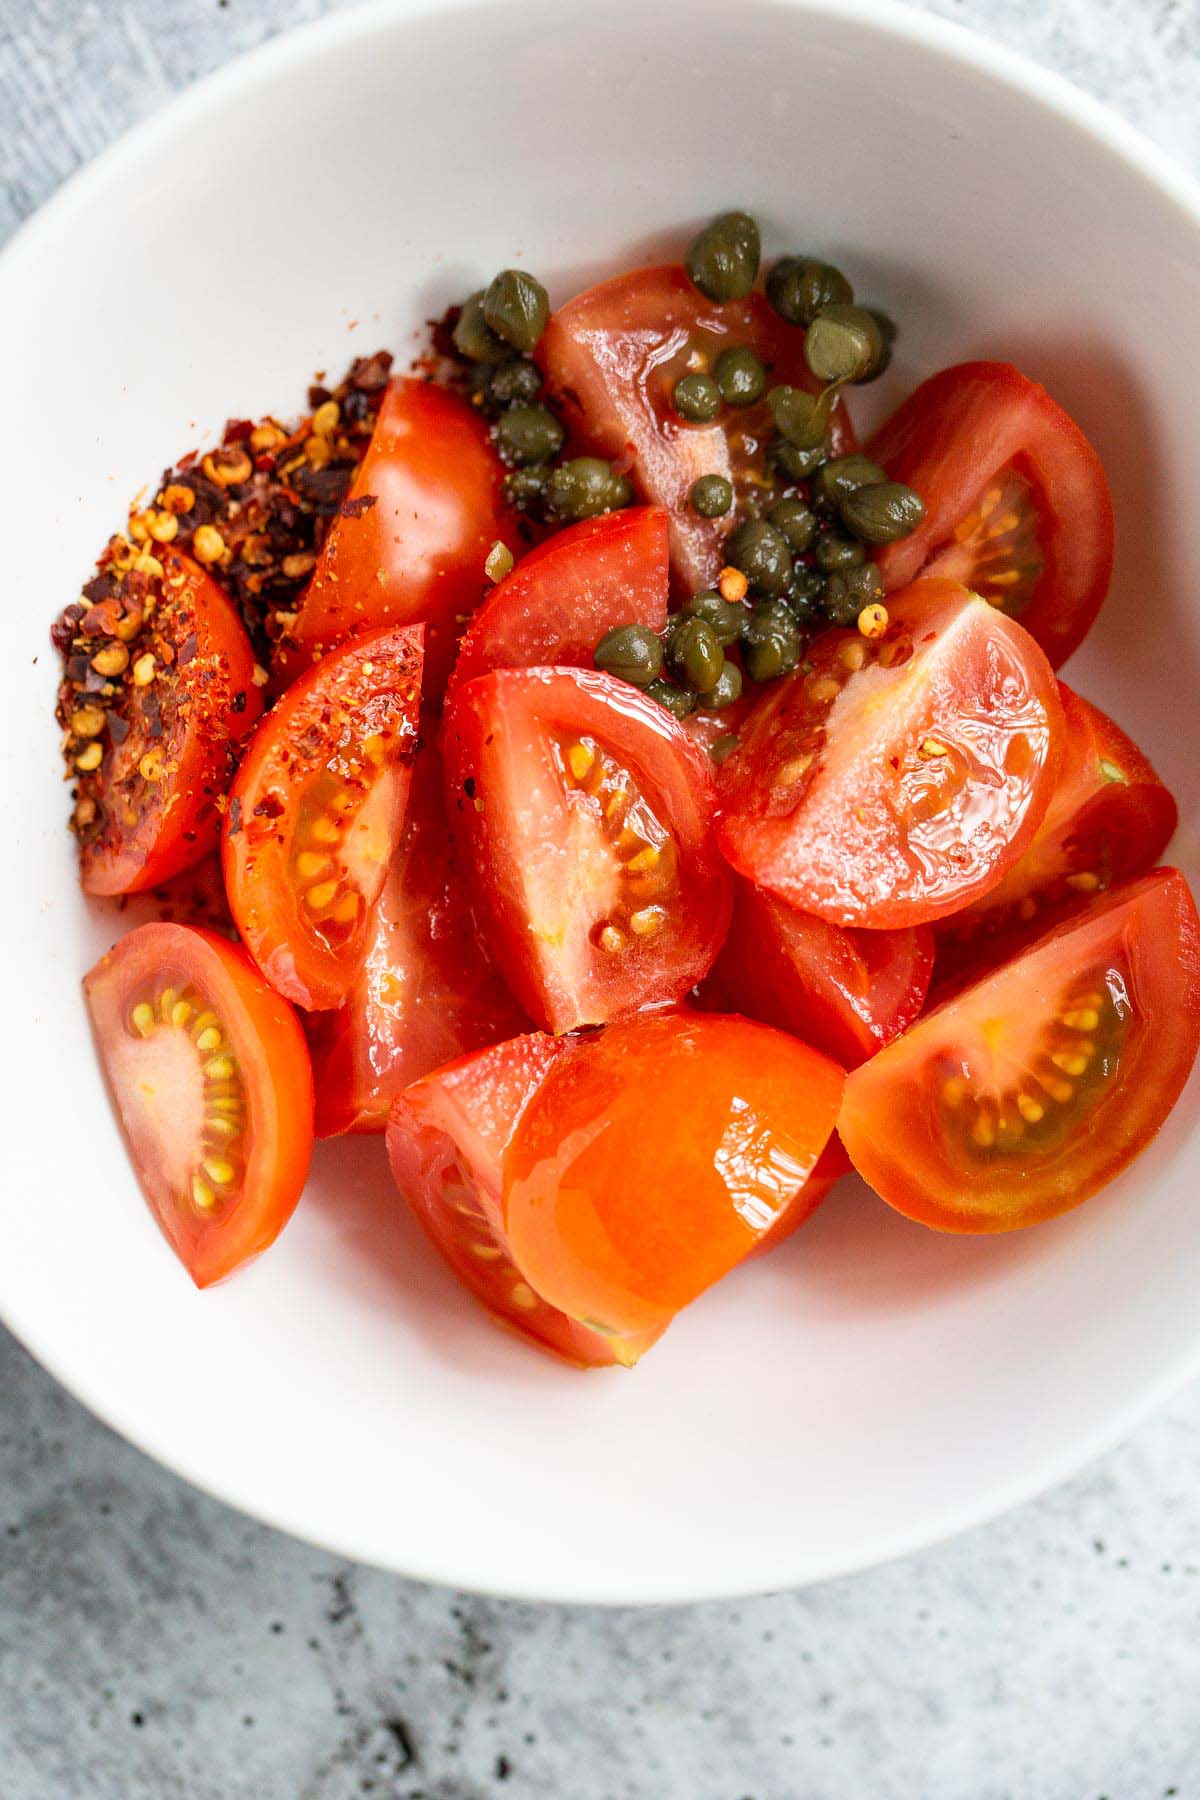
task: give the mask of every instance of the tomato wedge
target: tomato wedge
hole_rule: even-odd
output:
[[[1108,482],[1097,453],[1074,421],[1042,388],[1008,363],[974,362],[947,368],[920,385],[872,439],[868,453],[895,478],[915,488],[925,502],[925,518],[912,535],[883,549],[878,562],[889,590],[903,588],[921,573],[959,581],[1023,624],[1057,668],[1086,635],[1107,592],[1113,563],[1113,512]]]
[[[1155,1136],[1184,1085],[1200,1042],[1200,918],[1183,876],[1170,869],[1155,871],[1091,903],[1014,959],[936,1009],[849,1078],[838,1129],[858,1173],[894,1208],[931,1227],[950,1232],[995,1232],[1030,1225],[1075,1207],[1122,1170]]]
[[[394,1177],[411,1210],[453,1273],[497,1323],[580,1367],[630,1366],[658,1335],[657,1331],[628,1338],[606,1336],[579,1324],[539,1297],[513,1260],[501,1219],[504,1160],[518,1123],[544,1075],[568,1045],[537,1033],[475,1053],[435,1072],[410,1087],[395,1100],[387,1128],[387,1147]]]
[[[764,1238],[810,1178],[833,1130],[845,1078],[836,1064],[785,1034],[748,1020],[705,1014],[658,1013],[633,1019],[575,1043],[546,1070],[522,1117],[505,1160],[505,1224],[510,1251],[532,1289],[569,1316],[607,1333],[622,1335],[658,1329],[741,1260]]]
[[[369,448],[326,541],[280,657],[286,673],[294,673],[356,631],[388,622],[398,625],[426,622],[426,699],[439,697],[453,661],[460,619],[474,611],[488,585],[483,564],[497,540],[515,548],[520,544],[502,501],[502,469],[489,442],[486,427],[464,402],[441,386],[404,377],[390,383]]]
[[[660,632],[665,627],[668,607],[668,520],[664,509],[637,506],[580,522],[529,551],[497,586],[478,611],[461,643],[450,689],[495,668],[546,665],[591,667],[594,648],[609,627],[638,622]]]
[[[853,1168],[836,1133],[830,1139],[808,1179],[747,1257],[748,1262],[767,1255],[793,1236],[800,1227],[811,1219],[838,1181]]]
[[[722,543],[734,524],[734,511],[719,520],[703,520],[688,504],[688,492],[699,475],[720,473],[734,482],[737,500],[762,501],[761,487],[750,478],[761,473],[765,445],[774,431],[765,399],[743,408],[726,408],[717,423],[688,425],[675,411],[670,396],[677,380],[692,369],[708,368],[723,348],[747,345],[765,362],[773,385],[816,386],[803,358],[803,331],[784,323],[760,294],[720,305],[708,300],[691,284],[681,265],[642,269],[608,280],[575,297],[552,315],[536,352],[562,416],[578,440],[611,459],[630,465],[645,498],[670,510],[672,565],[688,593],[713,585],[722,565]],[[835,410],[832,439],[836,455],[855,448],[844,408]]]
[[[767,691],[742,726],[740,743],[720,768],[718,840],[733,866],[746,877],[801,909],[840,925],[899,928],[927,922],[958,910],[998,883],[1032,839],[1053,791],[1064,729],[1057,685],[1043,654],[1021,627],[953,582],[926,580],[897,597],[887,633],[870,644],[855,631],[827,631],[813,644],[807,667]]]
[[[199,1288],[220,1280],[274,1242],[295,1208],[307,1173],[312,1147],[313,1082],[303,1033],[291,1008],[265,983],[241,948],[206,930],[152,922],[125,936],[89,973],[83,982],[97,1046],[142,1191],[164,1235]]]
[[[710,1003],[725,1011],[736,1011],[791,1032],[849,1069],[859,1065],[912,1023],[924,1004],[934,965],[933,933],[925,926],[899,930],[850,930],[804,913],[741,879],[735,883],[734,912],[729,934],[705,987]]]
[[[447,804],[473,880],[478,913],[500,967],[528,1015],[557,1034],[683,996],[712,964],[729,920],[729,881],[709,830],[714,795],[707,756],[664,709],[632,687],[597,671],[556,668],[495,671],[458,688],[446,716]]]
[[[297,1004],[313,1011],[341,1005],[361,972],[370,940],[370,915],[379,897],[404,818],[417,731],[422,672],[422,627],[383,627],[351,640],[294,683],[259,727],[230,793],[223,843],[223,863],[231,910],[248,949],[273,987]]]
[[[343,1007],[315,1015],[308,1028],[317,1094],[316,1130],[319,1137],[350,1131],[383,1131],[391,1100],[402,1088],[466,1053],[514,1037],[529,1025],[478,938],[462,878],[454,862],[444,801],[441,757],[429,740],[416,753],[404,827],[372,918],[363,968]]]
[[[88,723],[87,744],[75,744],[74,772],[78,780],[75,826],[79,836],[82,886],[93,895],[117,895],[156,887],[197,862],[217,846],[219,805],[232,776],[231,746],[256,722],[264,706],[250,641],[230,602],[212,578],[186,556],[164,553],[162,577],[104,572],[89,588],[104,595],[64,626],[77,634],[66,646],[64,695],[72,692],[63,723]],[[94,746],[102,752],[96,768],[79,770],[79,757]]]

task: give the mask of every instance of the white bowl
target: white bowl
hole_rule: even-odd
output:
[[[1015,1503],[1075,1469],[1200,1366],[1200,1217],[1195,1082],[1152,1149],[1112,1189],[1060,1223],[1000,1240],[949,1240],[900,1219],[851,1183],[782,1253],[740,1272],[682,1317],[637,1372],[580,1377],[497,1334],[443,1271],[392,1194],[379,1140],[329,1145],[294,1223],[262,1262],[218,1291],[196,1294],[144,1212],[104,1096],[79,995],[79,976],[124,923],[78,894],[51,717],[55,672],[46,632],[134,491],[228,414],[297,407],[310,374],[387,341],[404,356],[422,321],[513,260],[548,274],[557,293],[683,241],[699,219],[734,203],[759,214],[770,251],[802,246],[830,255],[902,323],[894,370],[866,398],[873,413],[946,361],[977,355],[1012,358],[1049,385],[1100,446],[1115,488],[1121,551],[1113,597],[1070,677],[1137,734],[1181,799],[1180,861],[1194,865],[1200,762],[1194,508],[1200,489],[1200,199],[1130,130],[1060,82],[939,21],[876,2],[517,0],[453,8],[399,0],[295,33],[196,88],[68,185],[0,261],[0,326],[10,393],[4,445],[8,671],[2,731],[10,868],[0,899],[5,968],[0,1314],[50,1370],[127,1437],[196,1483],[286,1530],[404,1573],[495,1592],[594,1601],[673,1601],[809,1582],[923,1545]]]

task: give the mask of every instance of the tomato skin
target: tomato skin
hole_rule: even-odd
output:
[[[949,1232],[997,1232],[1030,1226],[1075,1207],[1120,1173],[1156,1135],[1183,1088],[1200,1043],[1200,915],[1179,871],[1159,869],[1086,905],[1010,961],[936,1008],[848,1079],[838,1130],[858,1172],[891,1207],[934,1229]],[[1044,1116],[1023,1131],[1014,1117],[1001,1141],[995,1091],[998,1078],[1036,1100]],[[1056,1064],[1045,1049],[1052,1039],[1067,1046]],[[1045,1124],[1049,1137],[1033,1135]]]
[[[929,927],[870,931],[845,929],[798,910],[740,878],[735,883],[734,910],[728,937],[705,987],[709,1002],[722,1011],[736,1011],[792,1033],[849,1069],[856,1067],[911,1024],[923,1007],[934,965],[934,937]]]
[[[254,725],[263,710],[262,690],[254,682],[255,660],[250,641],[233,607],[214,579],[188,557],[166,552],[159,603],[154,615],[157,640],[173,647],[172,665],[160,664],[159,678],[147,688],[127,687],[125,718],[131,729],[121,745],[109,748],[96,785],[102,827],[80,845],[81,884],[86,892],[107,897],[157,887],[204,858],[217,846],[220,821],[217,805],[232,775],[228,749]],[[140,777],[138,763],[152,747],[162,752],[166,778],[149,784]],[[133,827],[118,819],[115,811],[127,801],[137,815]],[[185,664],[177,654],[186,647],[192,652]]]
[[[955,552],[954,533],[994,476],[1011,465],[1029,486],[1036,515],[1036,542],[1043,569],[1017,617],[1043,647],[1053,667],[1059,667],[1085,637],[1108,590],[1113,560],[1113,511],[1108,482],[1098,455],[1075,423],[1042,388],[1008,363],[972,362],[945,369],[920,385],[871,440],[868,454],[923,497],[926,518],[909,537],[885,547],[877,560],[889,591],[905,587],[924,571],[978,586]],[[984,595],[1000,604],[1002,589]]]
[[[627,684],[595,671],[557,668],[495,671],[458,688],[445,720],[446,802],[472,880],[476,911],[498,964],[527,1015],[557,1034],[681,998],[712,965],[729,922],[729,879],[709,829],[714,794],[707,756],[664,709]],[[609,787],[589,792],[584,782],[607,771],[633,778],[638,798],[622,810]],[[561,746],[580,748],[586,738],[591,772],[572,786]],[[607,920],[622,920],[619,950],[606,949],[598,940]],[[626,870],[617,835],[630,855],[652,859],[650,869]],[[658,921],[646,937],[628,922],[650,909]],[[648,834],[661,833],[662,850],[647,848]]]
[[[666,624],[668,604],[668,518],[662,507],[635,507],[589,519],[555,535],[522,556],[508,576],[498,583],[475,615],[461,643],[449,691],[495,668],[549,665],[591,667],[595,646],[609,627],[636,622],[660,632]]]
[[[454,859],[444,801],[441,759],[431,730],[413,759],[411,787],[403,830],[372,919],[370,940],[361,973],[343,1006],[314,1016],[308,1023],[317,1094],[316,1131],[320,1138],[349,1131],[383,1131],[394,1095],[433,1070],[478,1049],[517,1037],[529,1024],[480,943],[468,901],[465,880]]]
[[[505,1225],[513,1256],[533,1288],[572,1317],[602,1322],[609,1331],[628,1333],[658,1328],[745,1257],[764,1238],[812,1174],[835,1123],[845,1077],[831,1061],[779,1031],[744,1019],[699,1013],[665,1012],[640,1016],[576,1041],[548,1070],[523,1115],[505,1159]]]
[[[223,865],[230,906],[242,938],[265,976],[285,997],[311,1011],[340,1006],[357,979],[367,952],[370,913],[378,898],[403,821],[414,754],[421,687],[423,627],[387,626],[358,636],[328,655],[290,687],[258,728],[231,791],[223,839]],[[322,885],[359,897],[353,919],[336,926],[327,913],[312,914],[311,897]]]
[[[412,377],[391,381],[369,447],[338,518],[327,537],[281,660],[286,673],[293,674],[358,630],[382,625],[426,623],[426,701],[430,704],[441,694],[454,657],[460,617],[474,612],[488,584],[483,565],[497,540],[516,548],[520,545],[502,498],[502,470],[483,423],[461,399],[444,388]],[[374,503],[357,512],[357,505],[370,499]]]
[[[836,1133],[829,1140],[812,1173],[772,1226],[759,1241],[745,1260],[752,1261],[769,1254],[793,1236],[799,1228],[811,1219],[840,1179],[853,1168]]]
[[[868,646],[856,631],[828,631],[814,642],[806,668],[767,689],[744,721],[738,746],[722,764],[718,778],[718,841],[735,870],[797,908],[843,926],[900,928],[926,923],[959,910],[1000,881],[1030,842],[1053,793],[1064,729],[1057,684],[1042,653],[1021,627],[954,583],[925,579],[895,598],[887,635]]]
[[[633,271],[600,283],[569,301],[551,316],[536,353],[565,423],[580,443],[631,468],[642,494],[671,513],[671,566],[688,593],[713,585],[723,562],[722,545],[734,522],[733,512],[720,520],[702,520],[687,503],[690,486],[703,473],[737,477],[760,454],[773,427],[764,401],[743,409],[727,409],[721,420],[709,425],[686,424],[674,411],[669,395],[676,379],[687,370],[689,345],[703,344],[709,357],[723,346],[748,345],[768,366],[772,383],[815,388],[803,356],[804,331],[785,324],[759,293],[720,306],[704,298],[678,264]],[[856,447],[843,407],[836,408],[831,432],[836,454],[844,454]]]
[[[243,949],[213,932],[176,924],[150,923],[128,934],[85,976],[84,989],[99,1054],[144,1196],[162,1231],[198,1288],[218,1282],[270,1245],[290,1218],[306,1178],[312,1149],[313,1088],[310,1064],[302,1030],[292,1009],[264,981]],[[194,989],[218,1016],[223,1034],[237,1061],[248,1120],[243,1179],[226,1217],[204,1217],[169,1182],[163,1146],[131,1098],[131,1086],[143,1075],[126,1022],[133,1001],[156,988]],[[186,1130],[182,1122],[185,1109],[179,1105],[171,1118],[171,1129]],[[188,1154],[176,1144],[171,1154]]]

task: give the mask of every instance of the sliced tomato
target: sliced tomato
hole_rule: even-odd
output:
[[[813,644],[807,667],[769,689],[746,718],[738,746],[720,767],[718,836],[727,857],[742,875],[805,911],[840,925],[899,928],[927,922],[960,909],[998,883],[1031,841],[1052,794],[1064,729],[1056,682],[1043,654],[1021,627],[955,583],[927,580],[897,596],[887,634],[869,643],[855,631],[828,631]]]
[[[496,1322],[579,1367],[601,1367],[633,1363],[659,1333],[617,1339],[586,1328],[540,1298],[513,1260],[501,1218],[504,1160],[518,1123],[543,1077],[567,1044],[535,1033],[476,1053],[426,1076],[395,1099],[387,1127],[387,1146],[394,1177],[410,1208],[453,1273]]]
[[[1061,768],[1052,798],[1033,842],[1003,880],[972,906],[938,926],[938,979],[995,958],[1013,930],[1030,931],[1082,896],[1102,891],[1145,870],[1158,860],[1175,831],[1178,817],[1175,801],[1140,750],[1113,720],[1060,682],[1066,730]]]
[[[885,547],[878,559],[888,589],[903,588],[922,572],[961,582],[1022,623],[1057,668],[1085,636],[1107,592],[1113,563],[1113,513],[1108,481],[1096,451],[1069,415],[1042,388],[1008,363],[974,362],[950,367],[922,383],[873,438],[868,453],[895,478],[916,489],[925,503],[925,519],[909,537]]]
[[[415,755],[405,823],[371,922],[364,966],[344,1005],[313,1017],[309,1030],[317,1094],[316,1130],[319,1137],[350,1131],[383,1131],[391,1101],[398,1092],[436,1068],[484,1046],[498,1044],[527,1029],[528,1023],[477,936],[462,875],[456,867],[445,808],[441,759],[434,741],[425,741]]]
[[[720,473],[733,481],[738,500],[760,501],[765,446],[773,430],[765,400],[744,408],[725,408],[717,423],[690,425],[675,412],[671,397],[676,381],[691,370],[708,369],[723,348],[749,345],[767,365],[771,385],[816,386],[803,358],[803,331],[784,323],[759,293],[722,305],[707,300],[690,282],[680,265],[641,269],[606,281],[577,296],[553,314],[536,352],[556,401],[574,437],[603,455],[630,467],[645,498],[670,510],[672,565],[688,593],[712,585],[722,565],[722,543],[735,522],[734,510],[721,519],[704,520],[688,504],[688,492],[699,475]],[[834,415],[833,444],[838,455],[854,449],[853,435],[841,406]]]
[[[912,1023],[924,1004],[933,970],[935,939],[927,926],[898,930],[852,930],[804,913],[741,879],[735,883],[734,912],[729,934],[705,987],[711,1002],[721,1010],[740,1012],[793,1033],[850,1069],[859,1065]]]
[[[259,727],[230,793],[223,843],[224,872],[232,913],[248,949],[273,987],[297,1004],[313,1011],[341,1005],[360,974],[370,942],[370,922],[404,818],[417,731],[422,672],[422,627],[385,627],[359,636],[325,658],[286,692]]]
[[[496,668],[547,665],[591,667],[596,643],[610,627],[637,622],[660,632],[666,624],[668,602],[668,518],[663,508],[628,508],[585,521],[554,536],[523,556],[509,575],[499,582],[477,613],[463,639],[453,673],[452,688]]]
[[[461,620],[474,611],[488,585],[483,567],[492,546],[501,540],[514,549],[520,543],[502,500],[502,469],[488,439],[486,427],[465,403],[445,388],[409,377],[391,382],[365,457],[323,547],[287,642],[281,646],[281,664],[290,675],[361,628],[426,622],[426,699],[439,697],[453,661]]]
[[[98,654],[110,643],[120,654],[126,620],[143,619],[141,632],[129,645],[125,670],[95,697],[107,720],[99,740],[105,753],[97,769],[79,777],[79,798],[89,803],[88,823],[80,829],[81,882],[87,892],[99,895],[123,894],[155,887],[202,859],[216,847],[220,823],[218,807],[232,776],[231,746],[256,722],[264,707],[249,639],[233,608],[215,581],[188,557],[164,553],[162,578],[140,578],[136,596],[103,601],[84,614],[83,631],[95,620],[94,652]]]
[[[303,1033],[292,1009],[266,984],[241,948],[210,932],[175,924],[150,923],[125,936],[89,973],[83,982],[95,1039],[139,1183],[162,1231],[197,1286],[207,1288],[274,1242],[295,1208],[306,1176],[312,1149],[313,1081]]]
[[[710,832],[713,792],[707,756],[664,709],[629,685],[596,671],[556,668],[496,671],[458,688],[446,717],[447,804],[472,875],[479,916],[500,967],[529,1016],[555,1033],[609,1021],[645,1006],[681,998],[710,967],[728,924],[730,885]]]
[[[1154,1138],[1183,1087],[1200,1042],[1200,920],[1186,882],[1176,870],[1159,870],[1094,901],[1016,957],[932,1012],[849,1078],[838,1130],[858,1172],[892,1207],[933,1228],[954,1232],[996,1232],[1030,1225],[1075,1207],[1121,1171]]]
[[[800,1227],[811,1219],[837,1183],[844,1175],[852,1172],[852,1165],[835,1131],[822,1152],[811,1175],[749,1254],[747,1260],[754,1260],[770,1253],[793,1236]]]
[[[547,1069],[521,1120],[505,1160],[505,1223],[511,1253],[533,1289],[572,1318],[619,1336],[659,1328],[738,1263],[767,1235],[809,1179],[834,1127],[845,1077],[834,1063],[786,1034],[741,1018],[661,1012],[633,1019],[575,1043]]]

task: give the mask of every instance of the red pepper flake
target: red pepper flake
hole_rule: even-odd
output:
[[[343,500],[338,510],[341,517],[354,519],[362,516],[377,504],[378,496],[371,494],[366,494],[354,499]]]

